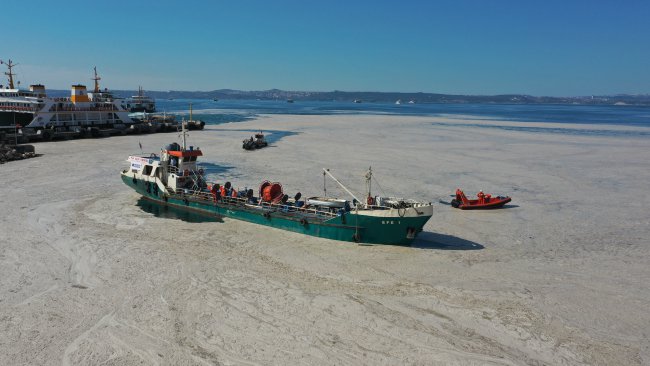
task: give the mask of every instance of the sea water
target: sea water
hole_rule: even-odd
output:
[[[322,115],[351,114],[375,115],[379,114],[442,117],[463,120],[471,119],[476,120],[521,122],[520,126],[504,126],[485,124],[476,124],[471,127],[484,128],[498,128],[536,132],[602,135],[615,134],[613,135],[628,134],[632,136],[650,137],[650,106],[567,105],[513,104],[429,104],[359,103],[335,101],[297,101],[293,103],[277,100],[221,100],[177,99],[175,100],[157,100],[157,110],[178,114],[188,114],[190,102],[193,108],[194,118],[203,120],[208,124],[216,124],[246,121],[252,119],[261,114]],[[571,129],[552,127],[547,128],[527,126],[530,122],[601,125],[592,129]],[[641,127],[641,131],[606,130],[603,125]]]

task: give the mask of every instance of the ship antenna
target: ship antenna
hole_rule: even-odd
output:
[[[94,80],[94,93],[98,93],[100,92],[99,88],[99,80],[101,80],[101,77],[99,77],[96,70],[96,65],[94,68],[94,78],[91,79]]]
[[[9,80],[9,87],[10,89],[14,89],[14,85],[13,76],[17,75],[13,73],[12,72],[12,68],[18,65],[19,64],[13,64],[12,60],[10,59],[9,58],[8,62],[3,62],[5,61],[0,60],[0,64],[6,64],[9,71],[4,73],[9,77],[8,82]]]
[[[192,103],[189,104],[189,108],[190,116],[189,121],[192,121]]]

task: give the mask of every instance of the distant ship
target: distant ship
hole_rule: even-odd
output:
[[[352,102],[357,103],[361,103],[363,102],[359,99],[356,99]]]
[[[294,100],[292,99],[287,99],[287,103],[294,103]]]
[[[152,154],[128,157],[129,167],[121,172],[123,182],[145,198],[163,205],[220,217],[228,217],[270,227],[334,240],[380,244],[410,245],[432,215],[432,204],[395,198],[373,197],[370,192],[372,173],[370,169],[366,175],[367,196],[362,201],[358,199],[327,170],[323,169],[323,176],[328,175],[351,195],[351,200],[328,197],[313,197],[301,200],[303,194],[299,192],[291,198],[284,193],[281,183],[265,181],[260,185],[257,195],[252,188],[236,189],[230,182],[220,183],[206,181],[205,172],[197,163],[197,159],[204,154],[199,148],[187,147],[185,129],[182,130],[182,145],[175,143],[168,145],[160,151],[160,155]]]
[[[156,113],[156,107],[155,100],[145,95],[143,90],[140,85],[137,95],[133,96],[129,99],[124,100],[123,103],[126,103],[126,108],[132,113],[140,112],[149,113]]]
[[[95,135],[101,130],[113,133],[125,132],[133,126],[134,122],[128,115],[129,111],[124,104],[122,99],[116,98],[107,89],[101,90],[99,84],[100,78],[94,68],[94,92],[88,93],[85,85],[78,84],[71,87],[71,96],[67,98],[59,98],[47,97],[45,87],[40,84],[31,84],[29,90],[21,90],[14,85],[14,74],[11,69],[16,66],[10,59],[7,63],[1,62],[8,67],[8,84],[5,88],[0,87],[0,129],[12,129],[17,125],[23,128],[23,133],[39,135],[46,139],[51,138],[55,133],[86,134]]]
[[[195,120],[194,121],[192,112],[193,112],[192,108],[192,104],[190,102],[189,107],[189,120],[184,120],[184,118],[181,122],[182,128],[184,127],[188,129],[189,130],[201,130],[205,127],[205,122],[201,120]]]
[[[415,104],[415,101],[413,100],[411,100],[407,103],[411,104]]]
[[[396,105],[400,105],[401,103],[401,99],[398,99],[395,103]]]

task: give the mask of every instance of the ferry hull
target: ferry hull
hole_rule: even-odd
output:
[[[431,215],[425,215],[417,217],[401,217],[393,218],[358,215],[353,211],[323,221],[319,220],[311,220],[307,217],[293,216],[284,215],[280,210],[270,210],[257,206],[238,206],[213,202],[208,199],[189,199],[180,195],[168,195],[159,189],[151,181],[148,189],[145,181],[122,174],[123,182],[145,198],[156,202],[160,204],[220,217],[228,217],[270,227],[333,240],[374,244],[410,245]]]
[[[8,111],[2,111],[0,114],[0,128],[8,128],[13,129],[17,124],[23,127],[31,123],[34,117],[34,113],[28,113]]]

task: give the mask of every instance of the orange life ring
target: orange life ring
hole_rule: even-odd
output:
[[[369,205],[373,205],[374,203],[374,199],[370,196],[368,196],[367,199],[367,204]]]

